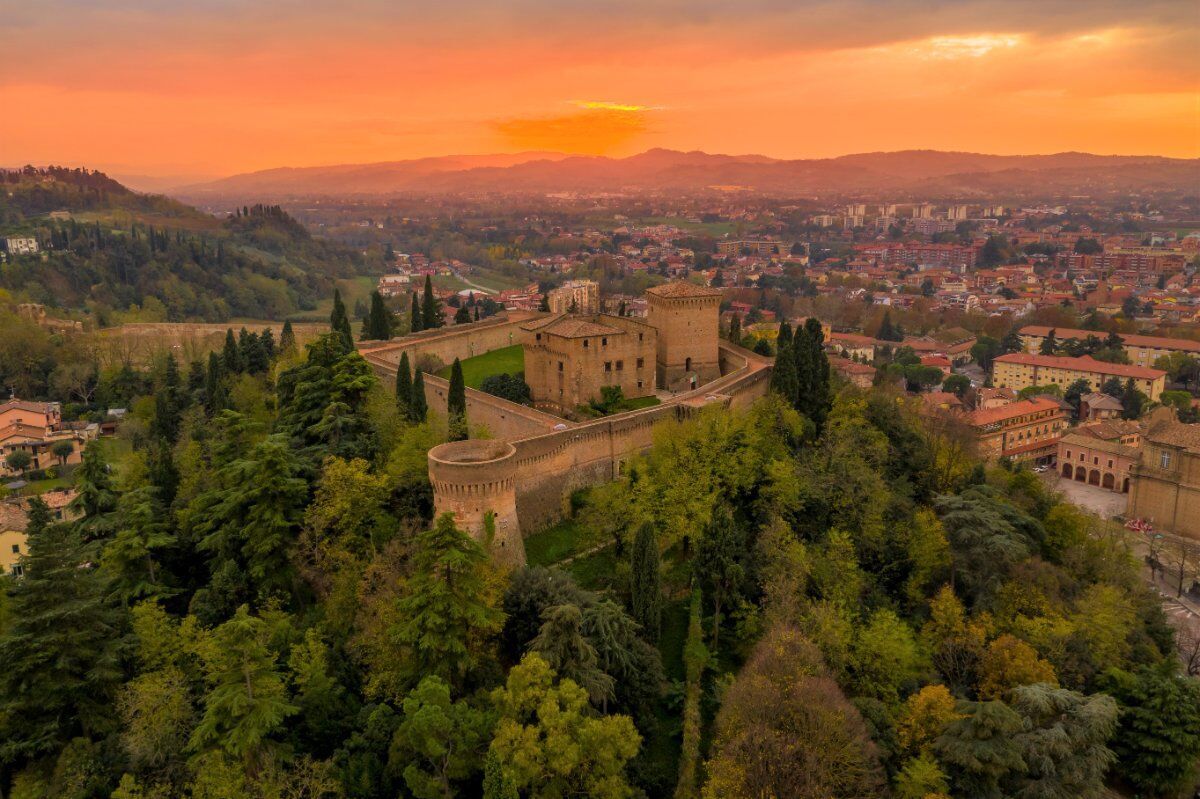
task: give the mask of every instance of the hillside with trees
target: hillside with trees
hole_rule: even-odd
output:
[[[164,352],[149,368],[123,367],[130,411],[121,432],[128,451],[106,460],[107,447],[89,446],[77,471],[71,521],[57,521],[39,500],[31,501],[24,577],[0,577],[0,788],[4,796],[134,799],[276,797],[556,799],[564,797],[844,798],[1021,797],[1181,796],[1194,784],[1200,748],[1200,684],[1180,671],[1173,632],[1121,534],[1052,495],[1033,472],[980,464],[951,428],[928,423],[917,403],[888,388],[860,389],[838,384],[822,352],[820,325],[781,330],[770,394],[741,412],[712,407],[656,428],[654,444],[619,477],[573,498],[571,519],[527,539],[530,566],[506,571],[447,514],[433,519],[425,452],[465,428],[454,407],[426,407],[406,361],[392,393],[354,349],[344,306],[337,301],[330,330],[300,351],[290,333],[227,335],[224,349],[189,365]]]
[[[226,321],[232,318],[282,319],[301,310],[310,310],[331,293],[336,280],[380,270],[382,265],[356,251],[312,236],[305,228],[276,206],[242,206],[223,221],[165,197],[136,194],[99,172],[53,168],[27,169],[2,173],[4,192],[0,194],[0,236],[27,236],[37,238],[40,253],[10,254],[0,268],[0,287],[18,301],[38,303],[63,313],[88,314],[100,327],[112,322],[115,313],[141,321]]]

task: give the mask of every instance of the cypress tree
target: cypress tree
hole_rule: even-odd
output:
[[[549,312],[550,308],[548,296],[548,293],[543,293],[539,305],[538,310],[542,312]]]
[[[346,351],[353,349],[353,336],[348,315],[339,290],[335,288],[333,300],[333,307],[330,319],[330,326],[332,331],[340,334]]]
[[[470,436],[467,427],[466,410],[465,383],[460,360],[456,357],[452,366],[447,401],[447,408],[449,423],[449,439],[453,441],[464,440]]]
[[[443,327],[443,320],[440,311],[439,304],[434,294],[430,275],[426,275],[425,285],[421,311],[422,319],[425,329],[433,329]]]
[[[807,407],[803,410],[815,424],[819,433],[822,429],[831,406],[830,383],[830,370],[828,358],[824,351],[823,344],[824,337],[820,322],[811,316],[804,325],[810,350],[808,361],[811,366],[812,381],[809,387],[806,402]]]
[[[276,345],[271,328],[267,328],[262,331],[259,337],[262,350],[268,362],[274,359],[276,352]]]
[[[294,354],[297,346],[294,331],[292,326],[290,320],[285,320],[281,333],[278,349],[281,354],[287,356]]]
[[[410,327],[410,332],[421,332],[424,328],[418,295],[415,291],[411,296]]]
[[[224,371],[222,359],[215,353],[210,353],[205,384],[205,407],[208,415],[212,416],[225,407],[227,403],[223,382],[223,375]]]
[[[457,325],[471,323],[471,318],[470,309],[466,306],[461,306],[455,314],[454,323]]]
[[[224,345],[222,358],[224,371],[229,374],[237,374],[241,372],[243,367],[241,356],[233,331],[230,327],[227,331]]]
[[[735,344],[740,344],[742,336],[741,331],[741,320],[739,315],[735,313],[731,317],[728,335],[729,341]]]
[[[410,402],[410,418],[417,423],[422,423],[426,420],[428,407],[424,387],[423,372],[418,369],[415,373],[412,385],[412,390]]]
[[[811,361],[812,352],[808,330],[805,326],[797,329],[792,340],[791,352],[795,368],[797,392],[793,398],[793,405],[803,413],[805,409],[804,404],[814,377],[814,367]]]
[[[392,314],[387,308],[379,291],[372,291],[370,299],[370,308],[364,323],[365,337],[369,340],[387,340],[391,338],[393,326]]]
[[[770,383],[772,390],[778,394],[790,405],[794,405],[799,392],[795,358],[792,352],[793,342],[790,335],[785,338],[781,332],[780,341],[776,355]]]
[[[639,527],[631,554],[632,579],[631,604],[631,615],[642,627],[645,636],[649,641],[657,642],[661,633],[661,616],[662,596],[660,572],[660,554],[653,525],[648,522]]]
[[[411,398],[413,387],[413,381],[407,352],[403,352],[398,367],[395,388],[397,408],[403,418],[411,419]]]

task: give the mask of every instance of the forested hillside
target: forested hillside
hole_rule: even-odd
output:
[[[166,198],[136,194],[100,173],[81,170],[27,168],[23,171],[3,173],[4,192],[0,194],[0,236],[33,236],[39,241],[41,253],[11,254],[0,268],[0,289],[8,290],[17,301],[35,302],[66,311],[91,313],[99,325],[109,324],[115,311],[138,321],[223,321],[236,317],[280,319],[301,310],[312,310],[319,298],[330,295],[335,280],[372,271],[372,261],[361,253],[312,237],[304,227],[275,206],[245,206],[223,221]]]
[[[132,408],[121,435],[133,450],[106,464],[103,447],[89,446],[75,476],[77,520],[57,523],[40,502],[31,503],[24,577],[0,581],[0,789],[7,798],[264,799],[288,797],[532,799],[658,797],[733,799],[1101,797],[1109,787],[1145,797],[1179,796],[1193,782],[1200,748],[1200,684],[1180,673],[1172,630],[1122,536],[1056,498],[1028,469],[984,468],[953,424],[933,423],[896,391],[832,385],[817,326],[781,332],[779,369],[769,396],[739,413],[712,406],[685,421],[659,426],[653,447],[616,481],[577,496],[570,521],[527,539],[530,567],[510,572],[493,565],[486,545],[432,514],[425,451],[447,437],[446,408],[429,408],[402,368],[398,398],[352,348],[345,308],[337,301],[331,331],[298,353],[290,335],[228,335],[224,351],[183,368],[167,355],[148,371],[125,370]]]

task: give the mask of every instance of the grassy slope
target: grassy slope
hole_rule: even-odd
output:
[[[512,345],[461,361],[465,383],[469,387],[478,389],[485,378],[499,374],[513,374],[524,371],[524,353],[522,345]],[[438,372],[438,376],[449,379],[452,367],[448,366]]]

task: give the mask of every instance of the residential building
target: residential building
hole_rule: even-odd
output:
[[[1080,410],[1079,415],[1081,420],[1090,421],[1097,421],[1120,418],[1124,406],[1119,399],[1103,393],[1090,393],[1083,395],[1080,399]]]
[[[860,388],[870,388],[873,383],[875,372],[874,367],[845,358],[837,356],[829,356],[829,363],[836,373],[849,383]]]
[[[1149,336],[1134,334],[1118,334],[1132,363],[1141,366],[1152,366],[1159,357],[1179,352],[1195,357],[1200,358],[1200,341],[1186,339]],[[1045,339],[1052,330],[1056,340],[1084,340],[1091,336],[1104,340],[1108,334],[1104,332],[1065,328],[1052,328],[1044,326],[1025,326],[1019,332],[1022,342],[1027,352],[1037,353]]]
[[[600,296],[598,282],[587,280],[572,280],[566,282],[561,286],[547,292],[548,303],[551,312],[559,314],[566,313],[573,313],[583,315],[594,315],[600,313]]]
[[[39,247],[37,239],[33,237],[8,237],[4,239],[7,252],[14,255],[33,254],[39,252]]]
[[[16,502],[7,501],[0,504],[0,575],[23,576],[21,560],[28,550],[26,533],[28,518],[23,508]]]
[[[1076,358],[1020,353],[1009,353],[996,358],[993,363],[993,385],[1019,390],[1032,386],[1056,385],[1064,390],[1077,380],[1085,380],[1093,391],[1099,391],[1106,382],[1115,378],[1124,384],[1131,378],[1136,388],[1156,402],[1165,388],[1166,372],[1146,367],[1105,362],[1086,356]]]
[[[1058,403],[1046,397],[1013,402],[1000,407],[973,411],[965,417],[975,433],[979,455],[990,462],[1004,457],[1016,461],[1048,462],[1056,456],[1058,442],[1068,425],[1066,415]]]

